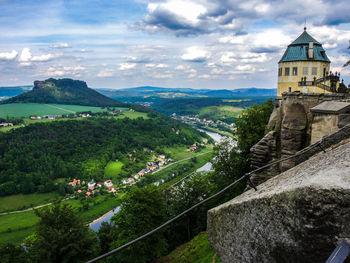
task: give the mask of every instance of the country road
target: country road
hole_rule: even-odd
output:
[[[156,171],[155,171],[151,174],[154,174],[164,169],[176,164],[190,159],[203,155],[210,153],[214,152],[213,151],[213,150],[211,151],[202,153],[195,156],[190,157],[174,162],[162,167]]]
[[[20,213],[29,211],[40,208],[51,205],[52,204],[51,202],[46,204],[45,204],[30,208],[22,210],[13,211],[9,212],[6,212],[0,213],[0,217],[2,215],[6,215],[11,214]],[[67,198],[61,200],[64,201],[74,198],[75,197],[69,197]]]

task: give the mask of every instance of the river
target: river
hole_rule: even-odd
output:
[[[99,218],[90,223],[89,226],[93,231],[97,232],[101,226],[102,222],[107,222],[109,223],[113,215],[119,212],[120,208],[119,206],[114,209],[108,212]],[[206,133],[216,142],[214,143],[219,143],[223,141],[223,140],[227,138],[217,133],[212,132],[203,130],[199,130]],[[206,171],[210,171],[212,170],[212,166],[211,162],[209,162],[204,165],[196,170],[198,172]]]

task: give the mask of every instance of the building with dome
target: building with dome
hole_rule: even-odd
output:
[[[318,94],[323,93],[328,94],[341,92],[339,80],[339,75],[331,73],[330,68],[330,61],[326,54],[326,51],[323,49],[322,44],[309,35],[304,27],[304,32],[294,41],[289,45],[278,64],[278,96],[281,97],[282,93],[289,92],[311,93]]]

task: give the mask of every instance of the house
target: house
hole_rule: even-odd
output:
[[[83,191],[79,189],[77,192],[79,194]]]
[[[113,185],[112,181],[110,180],[106,180],[104,183],[104,185],[108,188],[112,187]]]
[[[98,182],[97,185],[97,187],[101,188],[104,183],[102,182]]]
[[[80,180],[79,179],[77,180],[78,179],[73,179],[73,181],[68,183],[70,184],[69,185],[73,186],[74,188],[76,185],[80,185]]]
[[[88,197],[92,195],[92,193],[90,192],[86,192],[86,196],[88,196]]]
[[[138,172],[139,177],[140,176],[144,176],[145,172],[141,170],[141,171]]]
[[[90,190],[94,190],[96,183],[95,184],[94,180],[93,180],[89,182],[88,185],[88,189]]]
[[[133,178],[129,178],[125,180],[124,179],[123,184],[131,184],[135,183],[135,180]]]
[[[165,155],[161,154],[160,156],[159,154],[159,159],[165,159]]]
[[[13,123],[0,123],[0,127],[9,127],[12,126],[10,127],[14,126]]]
[[[196,150],[196,146],[192,146],[188,149],[191,151],[192,151]]]
[[[132,177],[136,180],[139,180],[141,176],[138,174],[137,174]]]
[[[148,168],[152,171],[154,171],[158,168],[157,167],[153,165]]]
[[[115,193],[117,189],[114,187],[109,187],[108,190],[109,193],[112,193],[110,192]]]

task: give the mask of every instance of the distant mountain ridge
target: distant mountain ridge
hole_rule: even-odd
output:
[[[146,96],[157,96],[161,93],[181,93],[193,96],[194,97],[198,96],[199,97],[219,97],[223,98],[236,97],[245,97],[268,96],[277,96],[277,89],[260,89],[256,88],[236,89],[232,90],[224,89],[219,90],[205,89],[176,88],[167,88],[148,86],[143,86],[139,87],[116,90],[114,89],[96,89],[103,94],[110,97],[114,98],[123,97]]]
[[[44,81],[35,81],[34,86],[32,90],[21,94],[1,102],[2,104],[13,103],[43,103],[66,104],[78,105],[97,106],[119,106],[124,104],[119,102],[100,93],[95,90],[87,87],[86,82],[78,80],[68,79],[55,79],[51,78]]]

